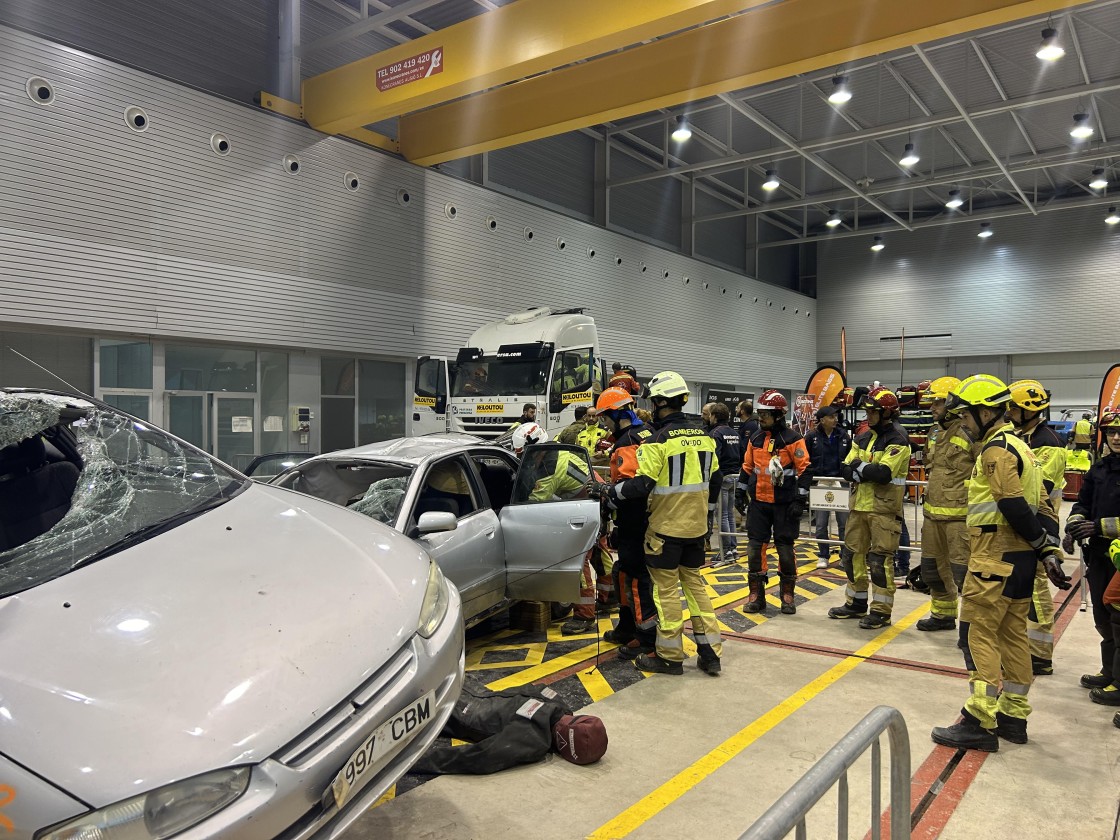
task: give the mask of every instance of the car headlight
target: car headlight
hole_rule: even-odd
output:
[[[449,604],[448,585],[436,562],[432,561],[430,564],[427,584],[420,615],[418,633],[425,638],[430,638],[435,632],[441,623],[447,612]]]
[[[84,815],[36,836],[35,840],[161,840],[182,832],[231,804],[246,790],[250,776],[249,768],[242,767],[216,771],[180,781]]]

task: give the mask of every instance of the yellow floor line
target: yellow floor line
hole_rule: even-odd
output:
[[[593,702],[597,702],[613,694],[614,690],[602,675],[598,668],[577,671],[578,678]]]
[[[929,606],[924,604],[904,618],[894,623],[865,645],[807,684],[629,808],[588,835],[588,840],[615,840],[626,836],[663,810],[744,750],[815,697],[876,653],[927,612]]]
[[[843,584],[823,578],[814,577],[810,579],[815,583],[822,585],[831,589],[838,589]]]
[[[605,643],[597,644],[593,642],[591,644],[575,649],[563,655],[550,659],[543,663],[520,670],[503,678],[487,684],[487,688],[498,691],[517,686],[528,684],[557,672],[578,664],[596,655],[597,651],[604,654],[617,646]]]
[[[796,585],[794,588],[795,593],[800,595],[808,599],[812,599],[817,597],[817,595],[806,590]]]

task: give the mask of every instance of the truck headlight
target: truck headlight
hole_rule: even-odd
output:
[[[182,832],[231,804],[246,790],[250,776],[249,768],[242,767],[216,771],[180,781],[84,815],[36,836],[35,840],[141,840],[161,840]]]
[[[435,632],[441,623],[447,612],[449,604],[448,585],[436,562],[432,561],[429,567],[428,579],[420,616],[418,630],[419,634],[425,638],[430,638]]]

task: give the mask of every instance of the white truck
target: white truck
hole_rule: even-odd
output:
[[[573,421],[576,406],[591,405],[608,377],[600,353],[595,322],[579,308],[559,310],[543,307],[534,307],[479,327],[454,359],[424,356],[417,360],[412,413],[412,435],[420,435],[435,432],[458,431],[496,439],[520,419],[526,402],[537,405],[537,421],[553,435]]]

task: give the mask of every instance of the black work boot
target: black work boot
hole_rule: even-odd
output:
[[[715,652],[711,645],[707,644],[697,644],[698,666],[700,670],[711,676],[719,676],[721,669],[721,664],[719,656]]]
[[[1090,690],[1089,695],[1092,702],[1104,705],[1115,706],[1120,706],[1120,689],[1114,683],[1102,688],[1094,688]]]
[[[636,637],[631,633],[621,632],[616,627],[605,632],[602,637],[603,642],[617,644],[621,646],[628,643]]]
[[[949,617],[943,617],[932,615],[928,617],[920,620],[916,624],[917,630],[930,632],[934,631],[951,630],[956,629],[956,619]]]
[[[634,661],[636,666],[644,672],[653,673],[675,675],[683,675],[683,663],[666,660],[653,653],[648,655],[643,654],[636,657]]]
[[[578,617],[573,617],[563,624],[561,628],[561,635],[566,636],[588,634],[594,632],[597,627],[597,623],[594,618],[590,618],[586,619]]]
[[[1085,688],[1104,688],[1111,684],[1113,680],[1112,676],[1101,673],[1091,675],[1087,674],[1080,677],[1080,685]]]
[[[870,612],[861,619],[858,626],[862,629],[879,629],[891,625],[891,616],[889,615],[876,612]]]
[[[868,608],[867,601],[863,599],[855,599],[851,604],[846,603],[838,607],[831,608],[828,613],[828,617],[834,619],[844,619],[859,618],[865,616]]]
[[[989,730],[981,727],[978,720],[966,712],[962,712],[964,718],[959,722],[949,727],[935,727],[931,733],[932,740],[938,744],[959,749],[972,749],[988,752],[997,752],[999,748],[999,740],[995,730]]]
[[[784,614],[796,614],[797,609],[795,603],[795,598],[794,587],[796,578],[783,576],[780,582],[781,604],[780,611]]]
[[[1014,744],[1024,744],[1028,743],[1027,730],[1027,720],[1022,718],[1016,718],[997,712],[997,725],[996,732],[997,736]]]
[[[1036,676],[1049,675],[1053,675],[1054,671],[1051,659],[1045,659],[1031,655],[1032,669],[1032,674]]]
[[[625,660],[633,660],[640,655],[648,655],[653,653],[656,647],[652,644],[643,644],[638,638],[633,638],[625,644],[619,646],[617,653],[619,658]]]
[[[1113,722],[1114,726],[1120,728],[1120,713],[1116,713],[1118,714],[1114,715]]]
[[[763,573],[750,573],[748,577],[749,589],[748,601],[744,607],[744,612],[749,613],[764,613],[767,608],[767,602],[765,596],[765,591],[766,575]]]

